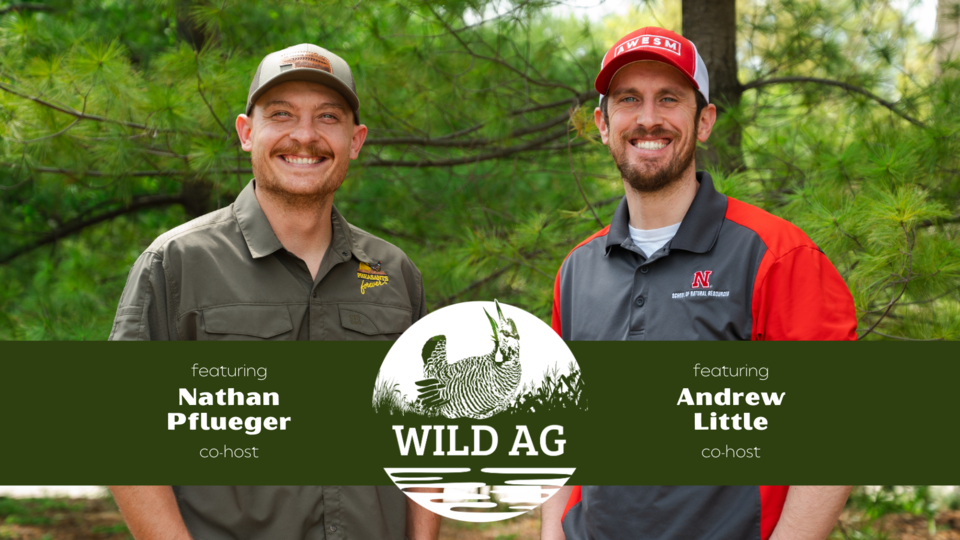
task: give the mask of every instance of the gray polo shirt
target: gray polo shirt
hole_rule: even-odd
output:
[[[399,248],[347,223],[334,206],[332,213],[333,238],[314,280],[304,261],[286,250],[276,237],[254,194],[255,183],[251,180],[233,204],[189,222],[158,237],[135,262],[122,293],[110,340],[393,340],[426,313],[424,291],[420,272]]]
[[[674,238],[649,256],[633,243],[628,230],[629,214],[626,198],[621,201],[610,224],[574,248],[559,269],[554,289],[553,328],[567,340],[855,340],[857,323],[853,298],[843,279],[824,254],[798,227],[761,209],[716,192],[708,173],[698,172],[698,191]]]

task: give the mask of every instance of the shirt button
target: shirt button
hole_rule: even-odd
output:
[[[644,266],[640,268],[640,272],[644,274],[648,273],[650,267]]]
[[[644,305],[645,301],[643,297],[642,296],[638,296],[635,301],[637,306],[640,307],[641,307]]]
[[[337,526],[335,525],[331,525],[330,524],[329,529],[332,532],[336,532],[337,530]]]
[[[317,293],[315,292],[313,292],[312,296],[313,298],[317,298]]]

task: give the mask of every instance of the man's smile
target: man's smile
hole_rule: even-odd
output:
[[[637,138],[629,140],[629,144],[635,148],[642,150],[653,151],[658,151],[667,147],[672,141],[672,139],[664,138]]]
[[[320,156],[304,156],[292,154],[280,154],[278,157],[286,163],[294,165],[305,165],[307,166],[320,164],[328,159],[328,158]]]

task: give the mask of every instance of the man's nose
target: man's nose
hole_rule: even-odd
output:
[[[636,121],[637,125],[648,130],[653,127],[661,125],[663,120],[659,110],[655,99],[649,99],[644,101],[637,111],[637,116]]]
[[[298,142],[302,145],[307,145],[315,142],[319,140],[318,132],[313,124],[313,118],[309,115],[305,115],[299,119],[296,125],[289,135],[290,138]]]

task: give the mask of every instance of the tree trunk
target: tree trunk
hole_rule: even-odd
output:
[[[960,2],[956,0],[938,0],[936,37],[941,42],[936,51],[936,58],[939,65],[945,62],[956,60],[960,55]]]
[[[715,104],[721,117],[728,108],[739,106],[743,90],[738,78],[738,67],[736,55],[736,0],[682,0],[682,34],[694,43],[707,68],[710,82],[709,94],[711,103]],[[707,149],[697,151],[698,168],[703,169],[709,166],[718,166],[728,171],[737,170],[742,164],[742,155],[740,150],[741,130],[739,126],[723,122],[713,133],[706,144]]]

